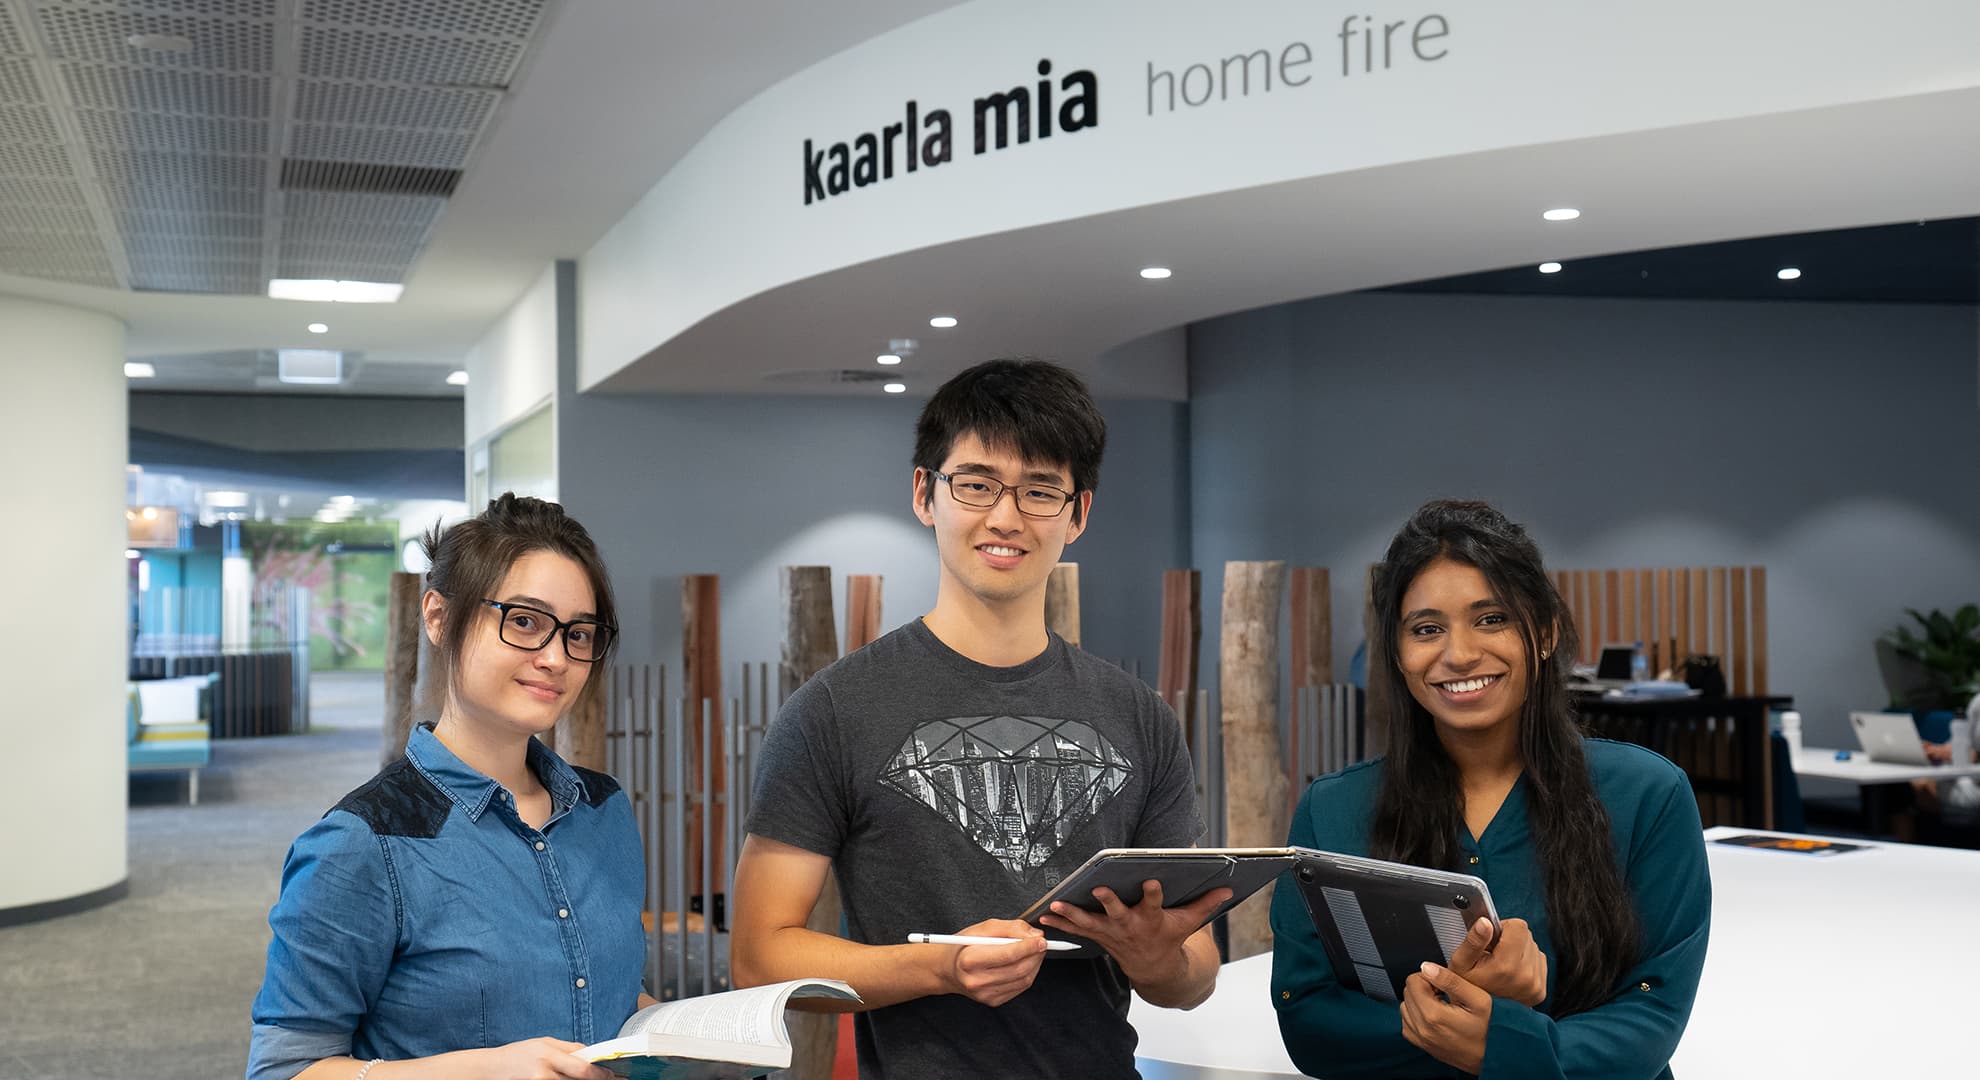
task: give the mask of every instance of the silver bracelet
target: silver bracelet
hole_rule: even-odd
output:
[[[376,1065],[381,1064],[383,1059],[374,1059],[364,1064],[352,1080],[365,1080],[366,1077]]]

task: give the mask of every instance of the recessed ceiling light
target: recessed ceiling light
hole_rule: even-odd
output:
[[[446,378],[447,384],[457,386],[464,386],[468,384],[469,380],[469,374],[464,370],[453,370]]]
[[[271,279],[268,286],[269,298],[330,302],[357,303],[389,303],[398,301],[404,289],[403,284],[344,280],[310,279]]]
[[[310,333],[317,334],[323,334],[328,332],[329,327],[326,324],[319,322],[308,324],[307,328]]]
[[[945,315],[940,315],[930,319],[929,324],[932,327],[945,329],[954,327],[959,323],[956,317]]]
[[[156,374],[154,365],[146,362],[127,362],[123,365],[125,377],[134,379],[147,378],[153,378]]]
[[[1163,280],[1172,276],[1172,272],[1168,267],[1150,266],[1139,270],[1139,277],[1150,280]]]
[[[1564,208],[1547,209],[1543,214],[1543,218],[1548,221],[1555,222],[1575,220],[1581,216],[1581,211],[1577,208]]]
[[[134,33],[127,36],[125,40],[132,47],[152,51],[180,54],[190,52],[194,46],[193,40],[184,36],[172,34]]]
[[[884,385],[883,389],[886,393],[893,394],[904,393],[907,388],[905,384],[900,382],[889,382]]]
[[[1794,267],[1786,267],[1781,269],[1777,273],[1777,278],[1784,281],[1790,281],[1798,279],[1802,276],[1801,270]]]
[[[902,358],[899,354],[885,353],[876,356],[876,362],[881,365],[886,366],[898,365],[902,362]]]
[[[1554,274],[1560,272],[1563,268],[1561,263],[1552,261],[1543,263],[1538,266],[1538,271],[1543,274]]]

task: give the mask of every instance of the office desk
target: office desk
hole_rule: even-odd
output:
[[[1848,782],[1858,786],[1866,831],[1877,835],[1889,832],[1893,804],[1905,789],[1895,786],[1919,779],[1948,780],[1963,776],[1980,777],[1980,762],[1961,765],[1914,765],[1873,762],[1863,751],[1852,751],[1848,760],[1837,760],[1837,750],[1805,746],[1792,760],[1796,776]]]
[[[1671,1067],[1680,1080],[1741,1080],[1761,1072],[1773,1077],[1952,1076],[1969,1072],[1980,999],[1970,991],[1966,970],[1972,936],[1980,926],[1980,852],[1888,844],[1827,859],[1707,843],[1714,890],[1712,939],[1696,1005]],[[1283,1050],[1269,996],[1271,957],[1259,956],[1226,965],[1213,998],[1191,1013],[1157,1009],[1135,997],[1129,1014],[1141,1037],[1136,1062],[1145,1080],[1262,1080],[1300,1076]],[[1719,827],[1705,832],[1709,838],[1759,831]]]

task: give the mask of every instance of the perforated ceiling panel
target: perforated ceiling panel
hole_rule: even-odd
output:
[[[405,281],[541,25],[546,0],[0,0],[0,271],[132,289],[262,294],[271,276]]]

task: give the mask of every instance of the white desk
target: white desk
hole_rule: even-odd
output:
[[[1908,803],[1903,800],[1907,790],[1900,786],[1912,780],[1949,780],[1964,776],[1980,777],[1980,763],[1933,765],[1896,764],[1871,761],[1864,751],[1852,751],[1846,760],[1837,758],[1838,751],[1807,746],[1794,756],[1793,767],[1797,776],[1847,782],[1857,786],[1864,830],[1874,835],[1886,835],[1891,831],[1893,814]]]
[[[1806,747],[1794,756],[1793,769],[1798,776],[1844,781],[1859,785],[1902,783],[1915,779],[1946,780],[1964,776],[1980,777],[1980,762],[1957,765],[1919,765],[1897,764],[1871,761],[1863,751],[1851,751],[1847,760],[1837,759],[1838,750]]]
[[[1707,843],[1714,893],[1711,941],[1694,1012],[1671,1066],[1679,1080],[1743,1080],[1759,1071],[1773,1077],[1957,1076],[1970,1071],[1972,1033],[1980,1020],[1980,1002],[1966,973],[1973,935],[1980,930],[1980,853],[1892,844],[1826,859]],[[1299,1077],[1282,1046],[1269,993],[1271,958],[1262,955],[1225,966],[1213,997],[1191,1013],[1157,1009],[1135,997],[1129,1017],[1141,1036],[1136,1062],[1145,1080],[1260,1080]],[[1759,831],[1719,828],[1705,832],[1710,837]]]

